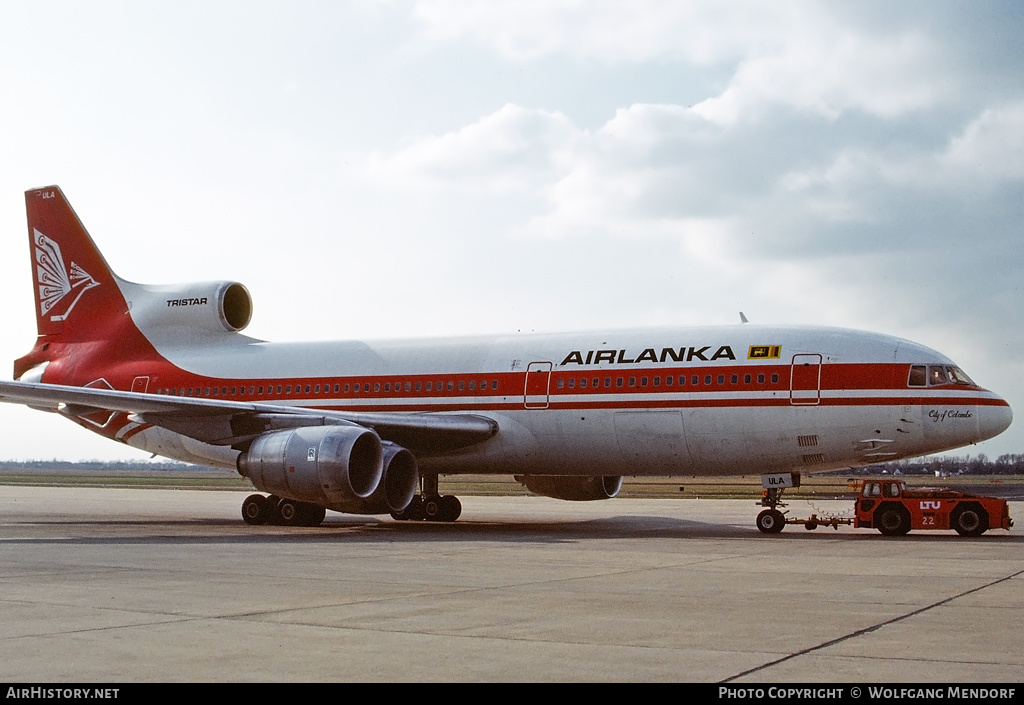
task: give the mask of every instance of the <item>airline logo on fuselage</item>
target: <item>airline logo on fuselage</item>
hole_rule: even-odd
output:
[[[36,268],[41,316],[49,314],[51,321],[62,321],[66,319],[86,291],[100,285],[97,281],[76,263],[72,261],[70,269],[66,267],[58,244],[37,230],[33,228],[34,251]],[[58,309],[58,304],[71,294],[75,294],[67,306]]]
[[[751,345],[748,350],[748,359],[779,359],[781,355],[781,345]]]
[[[714,352],[710,352],[714,346],[663,348],[659,351],[654,348],[647,348],[636,354],[625,349],[613,350],[589,350],[585,352],[577,350],[570,352],[559,365],[564,366],[571,364],[583,365],[612,364],[637,364],[646,362],[655,363],[730,360],[737,359],[729,345],[717,346]]]

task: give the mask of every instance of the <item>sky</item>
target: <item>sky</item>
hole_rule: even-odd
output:
[[[375,338],[738,323],[740,310],[756,323],[835,325],[897,335],[938,349],[1024,414],[1024,316],[1021,282],[1024,265],[1024,4],[1009,2],[709,2],[584,0],[328,2],[4,2],[0,38],[0,284],[4,305],[0,359],[12,360],[30,350],[35,334],[23,192],[33,187],[59,184],[119,276],[145,284],[235,279],[249,287],[256,305],[248,334],[271,340]],[[45,413],[0,404],[4,456],[16,459],[130,459],[147,457]],[[1024,421],[1000,436],[959,453],[1024,453]]]

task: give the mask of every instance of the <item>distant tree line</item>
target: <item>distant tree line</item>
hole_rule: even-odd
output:
[[[911,475],[940,475],[944,476],[965,475],[1015,475],[1024,474],[1024,454],[1004,454],[991,461],[984,453],[976,456],[941,456],[920,458],[877,464],[856,470],[854,474],[894,474],[898,470],[900,474]]]
[[[859,468],[838,470],[828,474],[874,475],[881,474],[927,475],[1024,475],[1024,454],[1004,454],[991,461],[984,453],[976,456],[937,456],[881,463]],[[100,460],[78,461],[36,460],[32,461],[0,461],[0,470],[100,471],[133,472],[210,470],[223,473],[222,469],[174,461],[104,461]]]

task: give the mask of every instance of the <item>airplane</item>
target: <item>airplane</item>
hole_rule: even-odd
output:
[[[261,492],[244,500],[241,517],[249,524],[318,526],[329,511],[389,515],[398,520],[455,521],[462,512],[459,498],[439,493],[438,476],[474,473],[512,475],[534,494],[576,501],[608,499],[618,494],[624,476],[761,475],[767,488],[756,526],[767,534],[782,529],[779,493],[802,473],[848,468],[954,449],[996,436],[1010,425],[1013,413],[1004,398],[975,384],[952,360],[930,348],[893,336],[832,327],[737,325],[577,333],[402,340],[272,343],[244,335],[254,304],[243,283],[222,281],[153,286],[128,282],[113,273],[59,187],[49,186],[25,192],[38,336],[32,350],[14,362],[14,382],[0,382],[0,399],[55,413],[112,440],[167,458],[236,470]]]

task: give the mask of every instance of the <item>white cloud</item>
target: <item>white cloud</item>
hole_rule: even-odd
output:
[[[456,185],[463,189],[495,191],[531,191],[539,180],[548,179],[564,170],[566,156],[579,132],[563,114],[507,104],[498,111],[456,131],[442,135],[415,138],[399,150],[389,155],[376,152],[369,159],[367,168],[369,176],[391,182],[395,180],[418,188],[441,184]]]
[[[829,22],[802,32],[793,32],[779,50],[748,58],[740,63],[729,85],[721,95],[707,99],[693,109],[713,122],[731,124],[741,119],[759,118],[762,111],[772,106],[784,106],[834,119],[851,109],[882,117],[892,117],[929,107],[946,96],[947,88],[937,73],[939,57],[925,37],[910,33],[889,37],[867,37]]]
[[[774,3],[770,6],[759,2],[705,3],[641,0],[625,3],[608,0],[525,0],[514,3],[495,3],[484,0],[418,0],[413,12],[428,39],[440,42],[465,40],[486,46],[505,58],[518,61],[532,60],[552,53],[563,52],[579,59],[604,63],[639,62],[671,58],[705,65],[741,56],[752,43],[771,43],[790,23],[802,3]]]
[[[695,110],[709,120],[728,125],[742,119],[757,119],[769,106],[784,106],[834,119],[847,109],[888,117],[926,108],[950,97],[953,87],[946,56],[926,35],[913,29],[900,29],[894,12],[892,31],[863,26],[855,15],[835,6],[796,0],[774,2],[684,3],[673,0],[641,0],[630,3],[604,1],[548,0],[508,3],[420,0],[413,11],[428,39],[437,42],[467,41],[484,46],[502,57],[516,62],[535,61],[550,54],[564,53],[580,61],[608,64],[633,64],[671,61],[700,67],[732,65],[734,74],[724,90],[695,106]]]
[[[988,183],[999,181],[1024,179],[1024,100],[1006,105],[987,109],[964,129],[963,133],[952,140],[946,152],[939,159],[939,164],[944,168],[962,175],[964,179],[977,183],[978,179]]]

